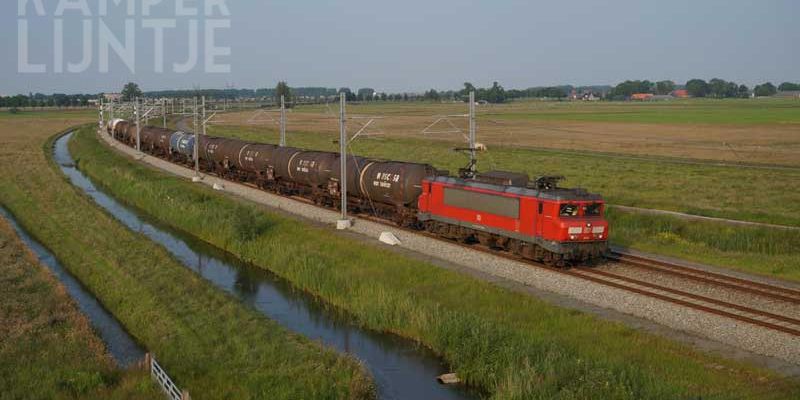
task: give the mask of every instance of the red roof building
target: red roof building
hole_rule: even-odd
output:
[[[689,96],[688,90],[684,89],[677,89],[679,90],[675,90],[672,92],[672,96],[678,98],[688,98]]]

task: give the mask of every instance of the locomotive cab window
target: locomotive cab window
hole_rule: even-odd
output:
[[[579,208],[577,205],[573,204],[561,204],[560,206],[559,215],[561,216],[565,216],[569,217],[574,216],[578,216],[578,212]]]
[[[593,203],[588,205],[584,206],[584,215],[587,216],[596,216],[601,215],[602,209],[602,204],[600,203]]]

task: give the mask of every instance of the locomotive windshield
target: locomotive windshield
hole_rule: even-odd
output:
[[[584,208],[584,215],[587,216],[597,216],[601,214],[602,208],[602,204],[600,203],[591,203],[593,204],[586,205]]]
[[[562,216],[577,216],[578,214],[578,206],[574,204],[562,204],[560,207],[559,215]]]

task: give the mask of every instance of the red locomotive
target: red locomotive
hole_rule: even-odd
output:
[[[580,189],[559,188],[557,184],[561,177],[543,177],[530,182],[527,175],[505,172],[474,173],[474,163],[456,178],[427,164],[377,160],[349,155],[347,161],[348,211],[384,218],[404,227],[427,230],[439,236],[468,243],[478,242],[489,248],[507,251],[529,259],[559,266],[572,265],[600,258],[607,250],[608,224],[604,217],[604,202],[600,196]],[[339,207],[340,187],[340,154],[248,142],[236,139],[200,136],[198,154],[201,169],[227,179],[249,183],[274,193],[304,197],[322,206],[333,208]],[[190,164],[195,142],[192,135],[154,127],[142,127],[139,134],[142,151],[176,162]],[[127,121],[115,120],[109,123],[108,132],[117,139],[131,146],[136,144],[136,125]]]
[[[580,189],[559,189],[556,184],[560,177],[541,177],[530,186],[526,175],[504,172],[490,172],[471,179],[447,177],[431,177],[423,180],[422,191],[418,204],[419,217],[426,229],[448,238],[465,241],[477,241],[487,247],[503,249],[533,260],[561,266],[567,264],[600,258],[607,249],[608,224],[603,215],[604,203],[600,195],[590,194]]]

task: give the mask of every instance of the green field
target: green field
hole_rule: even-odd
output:
[[[149,351],[153,352],[179,386],[188,389],[193,399],[316,398],[373,398],[374,393],[372,381],[358,361],[294,334],[218,289],[180,264],[163,248],[140,234],[127,229],[69,184],[50,158],[53,135],[68,126],[88,122],[84,116],[67,114],[53,114],[44,119],[0,116],[0,201],[34,237],[53,252],[61,262],[123,325],[130,334]],[[49,373],[57,374],[58,369],[40,371],[45,382]],[[24,370],[26,363],[14,362],[10,367]]]
[[[102,341],[93,330],[86,317],[82,315],[66,290],[26,247],[9,223],[0,217],[0,328],[0,399],[94,399],[157,398],[160,394],[143,367],[123,371],[115,366]]]
[[[573,311],[556,308],[528,296],[503,289],[482,281],[402,256],[335,233],[329,229],[312,227],[256,206],[148,168],[120,156],[100,143],[92,129],[85,129],[69,144],[79,160],[79,167],[117,197],[122,198],[161,221],[279,275],[353,317],[370,329],[393,332],[417,340],[443,356],[466,382],[486,389],[492,398],[633,399],[693,398],[710,395],[714,398],[766,398],[790,398],[799,394],[797,382],[780,379],[767,372],[699,353],[681,345]],[[245,218],[249,224],[237,223]]]
[[[659,102],[599,102],[586,104],[581,102],[549,102],[539,107],[532,106],[525,112],[487,112],[488,117],[498,117],[540,120],[597,122],[608,122],[665,124],[800,124],[800,101],[793,99],[727,99],[723,100],[701,99],[687,99]]]
[[[800,124],[800,101],[796,99],[783,99],[765,98],[763,99],[677,99],[668,101],[646,102],[585,102],[520,100],[502,105],[489,105],[478,108],[479,118],[486,120],[500,118],[508,118],[553,121],[612,122],[660,124],[728,124],[733,125],[746,124]],[[375,115],[423,115],[456,113],[465,111],[464,103],[398,102],[369,102],[349,105],[349,113]],[[328,109],[324,106],[305,106],[297,111],[306,112],[321,112]],[[338,111],[338,104],[330,106],[334,111]]]

